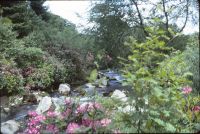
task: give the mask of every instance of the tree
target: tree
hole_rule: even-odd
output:
[[[145,38],[149,36],[148,28],[152,27],[159,27],[160,31],[165,35],[171,39],[167,44],[168,46],[172,46],[177,49],[184,50],[186,44],[178,41],[185,36],[180,36],[176,33],[181,33],[184,29],[189,20],[191,22],[197,23],[196,10],[194,7],[194,1],[184,0],[180,1],[174,0],[161,0],[155,1],[139,0],[117,1],[113,1],[106,0],[94,3],[93,7],[90,11],[90,22],[96,23],[92,29],[91,28],[91,33],[93,33],[95,39],[96,51],[104,49],[106,53],[112,56],[114,60],[113,65],[117,62],[117,57],[120,56],[122,57],[127,55],[127,48],[122,45],[126,37],[131,35],[135,38],[140,42],[145,41]],[[187,37],[183,39],[187,42]]]
[[[38,16],[42,16],[42,18],[46,21],[47,21],[49,17],[47,11],[47,7],[44,7],[43,5],[46,0],[38,0],[36,1],[30,1],[30,6],[35,12]]]
[[[91,31],[95,39],[94,43],[95,43],[97,52],[98,51],[103,49],[107,55],[111,56],[113,59],[112,65],[117,65],[117,57],[126,55],[126,49],[123,45],[124,40],[127,35],[129,35],[129,28],[130,28],[127,22],[126,23],[125,15],[123,11],[125,7],[117,3],[108,3],[107,1],[103,1],[96,4],[94,6],[91,10],[90,15],[90,21],[95,23],[96,24]]]

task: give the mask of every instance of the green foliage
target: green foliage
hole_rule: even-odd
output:
[[[101,50],[105,51],[105,54],[110,56],[113,60],[109,66],[105,65],[106,64],[100,62],[100,66],[103,68],[109,67],[118,66],[118,61],[117,57],[119,56],[123,57],[126,56],[127,48],[123,46],[123,42],[124,42],[126,36],[129,35],[129,27],[128,23],[124,20],[125,16],[123,8],[126,8],[114,3],[108,3],[105,1],[100,1],[102,2],[97,2],[92,8],[90,12],[90,20],[91,22],[95,22],[96,26],[95,28],[90,31],[90,32],[94,37],[95,48],[96,52],[101,51]]]
[[[130,46],[132,54],[128,56],[128,62],[123,62],[124,66],[123,72],[126,79],[124,83],[126,85],[130,85],[133,87],[134,93],[131,98],[135,100],[135,103],[128,102],[131,106],[135,107],[135,111],[129,114],[121,115],[126,117],[122,118],[121,120],[130,124],[135,127],[136,132],[181,132],[180,128],[186,127],[179,122],[180,119],[187,119],[181,115],[184,114],[188,115],[184,110],[185,105],[183,104],[184,100],[179,90],[184,86],[192,83],[187,78],[192,74],[184,70],[187,70],[187,65],[184,60],[184,55],[181,53],[170,48],[166,46],[166,43],[161,40],[163,38],[161,34],[150,34],[150,37],[147,37],[146,41],[142,43],[139,43],[131,37],[126,44]],[[190,120],[187,131],[193,132],[195,131],[193,127],[195,123]],[[170,55],[166,54],[170,51],[174,51]],[[191,103],[194,100],[190,100]],[[153,30],[155,33],[156,29]]]
[[[185,51],[184,52],[185,59],[184,59],[188,67],[188,70],[194,75],[191,78],[191,79],[193,82],[193,88],[196,89],[199,93],[200,91],[200,78],[198,74],[199,74],[199,41],[198,43],[199,37],[199,33],[197,33],[192,35],[191,35],[189,44],[188,45]]]
[[[2,94],[2,95],[14,92],[18,92],[19,93],[23,91],[23,83],[24,85],[23,77],[20,73],[21,70],[15,67],[15,63],[16,64],[12,59],[10,60],[5,59],[4,55],[0,55],[0,81],[1,85],[0,87],[0,91]]]
[[[92,70],[89,77],[88,76],[88,80],[91,82],[94,82],[97,78],[98,73],[96,69]]]
[[[46,12],[46,7],[43,6],[44,1],[42,0],[40,1],[21,1],[10,3],[5,1],[0,3],[2,16],[0,19],[0,42],[1,46],[0,51],[5,60],[10,64],[9,62],[15,63],[11,68],[19,70],[19,79],[24,84],[18,84],[22,87],[28,89],[48,89],[52,87],[57,89],[60,83],[68,83],[72,84],[80,81],[80,82],[85,80],[85,74],[91,70],[87,69],[89,62],[85,62],[86,54],[91,50],[93,43],[92,39],[84,34],[79,34],[76,29],[75,25],[66,20],[65,20],[58,16]],[[14,82],[11,82],[11,77],[7,78],[4,74],[3,79],[7,79],[6,83],[12,85],[14,85]],[[12,91],[12,94],[19,89],[12,89],[5,86],[0,89]],[[2,62],[2,66],[9,66]],[[14,76],[16,74],[9,74]]]
[[[52,65],[49,65],[44,63],[40,68],[33,70],[33,73],[32,73],[26,77],[26,85],[30,87],[27,88],[34,88],[45,89],[47,87],[51,86],[51,85],[53,82],[53,74],[54,69]]]

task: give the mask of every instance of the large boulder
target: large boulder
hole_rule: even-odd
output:
[[[90,83],[88,83],[84,85],[86,86],[81,89],[84,90],[86,94],[87,95],[91,96],[95,94],[95,86]]]
[[[13,134],[17,132],[19,130],[20,124],[14,120],[10,120],[8,121],[7,121],[3,123],[1,123],[1,133],[4,134]]]
[[[59,87],[58,92],[59,90],[59,93],[64,95],[68,95],[71,89],[70,90],[70,85],[68,84],[60,84]]]
[[[43,97],[39,103],[38,108],[37,106],[36,112],[39,114],[46,112],[48,109],[49,111],[49,107],[50,108],[52,104],[51,97],[46,96],[44,97]]]
[[[56,114],[60,114],[60,110],[63,105],[65,105],[65,99],[67,98],[63,97],[59,97],[61,98],[52,98],[52,101],[55,107],[55,110]]]
[[[125,93],[119,90],[115,90],[112,95],[111,98],[115,98],[118,99],[123,102],[126,102],[128,98],[127,98]]]

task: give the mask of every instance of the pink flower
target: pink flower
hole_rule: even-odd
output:
[[[97,127],[101,127],[102,126],[101,121],[96,120],[95,122],[95,120],[87,119],[82,119],[82,124],[87,127],[92,127],[90,128],[96,129]]]
[[[79,106],[78,107],[76,113],[82,113],[83,115],[83,113],[92,111],[96,109],[101,109],[102,108],[101,104],[94,102],[90,102],[88,103],[84,103]]]
[[[61,114],[63,117],[67,117],[71,114],[72,110],[68,108],[67,109],[66,111],[61,113]]]
[[[87,119],[82,119],[82,124],[87,127],[90,126],[91,122],[92,124],[92,120],[85,118]]]
[[[191,111],[198,112],[200,111],[200,106],[195,106],[191,109],[193,110]]]
[[[72,102],[71,98],[67,98],[65,101],[65,104],[70,105],[72,104]]]
[[[88,108],[89,104],[84,104],[86,103],[79,105],[77,108],[76,113],[80,113],[78,114],[82,113],[82,114],[86,112]]]
[[[87,104],[89,104],[87,112],[88,111],[89,112],[94,110],[95,109],[101,109],[102,108],[101,104],[94,102],[90,102]]]
[[[101,120],[101,125],[104,127],[108,126],[111,122],[111,120],[107,118]]]
[[[91,126],[95,131],[96,129],[97,128],[98,128],[102,126],[100,121],[97,120],[97,121],[92,120],[90,124],[90,128]]]
[[[192,90],[192,88],[188,86],[185,87],[184,86],[182,90],[183,94],[189,94]]]
[[[39,122],[38,121],[34,119],[30,119],[28,124],[29,128],[30,126],[34,126],[38,124]]]
[[[52,124],[48,124],[46,127],[46,131],[47,130],[50,132],[54,133],[58,133],[59,131],[58,127],[56,127],[56,126]]]
[[[40,134],[39,129],[38,129],[34,127],[31,127],[25,130],[25,134]]]
[[[28,114],[29,116],[34,117],[38,115],[36,111],[29,111]]]
[[[69,133],[74,133],[76,130],[77,129],[81,128],[80,127],[77,123],[69,123],[69,125],[67,127],[66,132]]]
[[[39,115],[34,118],[34,119],[39,122],[42,121],[46,120],[46,117],[43,115]]]
[[[48,111],[47,114],[48,117],[56,117],[56,113],[52,111]]]

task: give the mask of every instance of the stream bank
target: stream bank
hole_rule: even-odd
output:
[[[14,98],[14,102],[17,104],[12,104],[9,107],[7,103],[3,104],[3,106],[1,102],[1,123],[8,121],[13,120],[20,124],[20,127],[18,131],[22,131],[24,128],[24,122],[26,121],[27,117],[29,111],[33,111],[37,109],[39,107],[38,105],[44,97],[48,97],[52,99],[55,105],[63,103],[60,101],[67,97],[78,98],[80,98],[80,102],[91,101],[90,97],[94,96],[95,94],[99,96],[106,97],[108,97],[112,95],[115,90],[122,91],[126,92],[127,91],[131,89],[130,87],[121,85],[124,78],[118,72],[109,70],[109,71],[106,70],[98,72],[98,79],[93,83],[87,83],[83,85],[76,87],[70,87],[70,85],[61,84],[60,86],[68,87],[67,88],[68,94],[63,94],[60,90],[61,87],[59,87],[59,90],[50,93],[40,92],[34,92],[29,96],[25,98],[25,97]],[[9,98],[3,97],[5,98],[0,98],[5,100],[4,101]],[[18,100],[19,102],[15,101]]]

